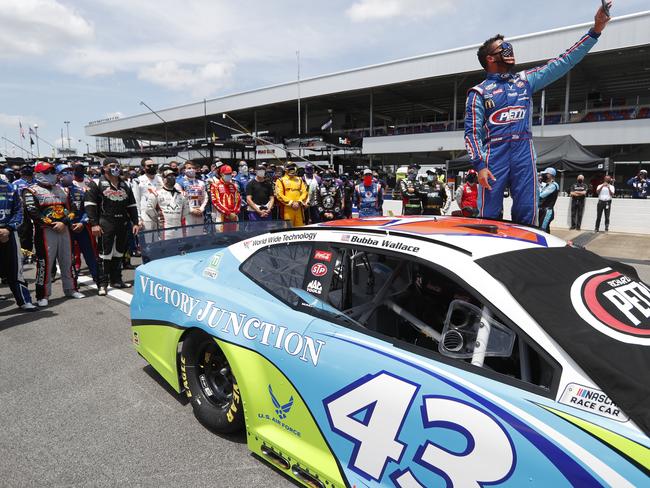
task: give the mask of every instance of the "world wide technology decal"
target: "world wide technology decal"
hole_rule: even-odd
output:
[[[571,300],[574,307],[583,320],[602,333],[612,338],[626,343],[650,346],[650,289],[644,284],[609,268],[604,268],[599,270],[584,273],[576,279],[571,288]]]

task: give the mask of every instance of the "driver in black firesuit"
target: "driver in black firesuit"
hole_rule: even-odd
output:
[[[341,190],[335,182],[335,176],[333,172],[329,170],[324,172],[321,183],[318,187],[316,198],[320,221],[330,221],[340,218],[340,216],[342,205],[342,199]]]
[[[417,178],[419,166],[415,164],[409,164],[407,177],[401,180],[400,183],[401,194],[403,202],[403,215],[418,215],[422,214],[422,198],[421,185]]]
[[[92,229],[92,234],[98,239],[99,257],[99,275],[98,296],[106,295],[109,279],[112,286],[116,288],[129,288],[133,285],[123,282],[121,274],[121,260],[126,250],[128,229],[128,225],[132,225],[133,234],[137,235],[140,228],[136,201],[130,188],[120,177],[121,170],[118,161],[114,158],[106,158],[103,163],[103,174],[97,183],[90,182],[85,197],[85,207]]]
[[[427,170],[427,180],[419,186],[421,194],[423,211],[421,212],[425,215],[442,215],[442,210],[447,202],[448,197],[444,183],[440,181],[435,172],[431,170]]]

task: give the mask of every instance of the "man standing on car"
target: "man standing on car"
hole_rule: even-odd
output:
[[[576,183],[573,184],[570,189],[571,205],[571,225],[570,229],[580,230],[584,210],[587,191],[587,187],[584,182],[584,175],[578,175]]]
[[[51,272],[54,261],[58,261],[61,271],[61,277],[65,296],[78,299],[84,298],[84,294],[79,293],[72,272],[72,253],[69,226],[75,214],[70,209],[67,195],[61,187],[56,184],[57,178],[54,165],[44,162],[38,162],[35,167],[35,184],[24,189],[23,193],[25,208],[33,222],[35,230],[35,246],[37,261],[36,290],[37,306],[46,308],[51,291]]]
[[[597,187],[596,192],[598,197],[597,212],[597,217],[595,227],[595,232],[599,232],[601,218],[604,211],[605,214],[605,232],[608,232],[609,227],[612,198],[615,193],[615,189],[611,182],[611,176],[607,175],[605,178],[604,182]]]
[[[610,18],[601,6],[596,14],[593,27],[574,45],[563,54],[539,67],[514,73],[515,59],[513,45],[505,41],[502,35],[497,35],[485,41],[477,53],[480,62],[487,73],[487,79],[470,90],[467,98],[465,126],[465,143],[471,162],[478,173],[479,187],[478,206],[480,217],[497,218],[502,214],[504,189],[510,187],[513,199],[512,220],[520,224],[535,225],[537,220],[537,192],[536,157],[532,142],[531,121],[533,94],[549,85],[569,72],[572,67],[579,63],[594,45]]]
[[[141,164],[145,174],[137,178],[132,185],[133,195],[137,204],[137,209],[140,219],[139,223],[145,231],[154,230],[158,228],[158,220],[152,220],[146,211],[147,207],[147,202],[149,195],[156,194],[163,184],[162,178],[157,173],[157,168],[154,162],[148,158],[143,158]]]
[[[99,255],[99,280],[98,295],[103,296],[107,294],[107,288],[110,280],[111,286],[118,288],[129,288],[133,285],[123,282],[121,272],[121,261],[127,245],[128,226],[131,225],[133,234],[137,235],[140,229],[137,204],[130,188],[120,177],[121,170],[118,161],[114,158],[106,158],[103,163],[104,174],[99,179],[97,183],[91,182],[85,196],[85,207],[92,230],[92,235],[98,239]]]
[[[252,221],[267,220],[271,220],[271,216],[274,203],[273,189],[271,183],[266,177],[266,169],[264,165],[258,165],[256,169],[256,175],[254,179],[248,183],[246,200],[247,202],[248,220]]]
[[[14,296],[17,306],[24,310],[32,310],[36,308],[31,302],[31,297],[26,283],[23,276],[23,262],[17,232],[23,218],[22,203],[17,191],[11,183],[0,179],[0,269]]]
[[[275,192],[278,201],[281,207],[281,218],[290,221],[293,227],[299,227],[304,225],[304,208],[306,208],[308,199],[308,190],[303,180],[297,174],[297,166],[295,162],[289,162],[286,166],[286,174],[276,181]]]

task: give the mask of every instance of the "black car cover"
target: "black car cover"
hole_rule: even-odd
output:
[[[490,256],[477,260],[477,264],[505,285],[514,297],[550,336],[565,350],[614,403],[624,411],[646,434],[650,436],[650,288],[640,280],[634,268],[618,262],[608,260],[583,249],[564,247],[558,248],[528,249]]]

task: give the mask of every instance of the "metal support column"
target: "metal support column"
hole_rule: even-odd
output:
[[[569,121],[570,94],[571,73],[570,70],[566,77],[565,99],[564,116],[564,123],[568,123]]]
[[[454,87],[453,108],[453,130],[455,131],[457,127],[457,109],[458,99],[457,101],[458,95],[458,82],[455,78],[454,81]]]

